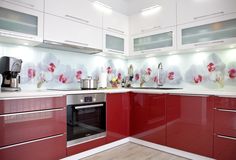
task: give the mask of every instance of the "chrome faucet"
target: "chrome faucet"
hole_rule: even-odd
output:
[[[162,63],[160,63],[158,64],[157,77],[157,86],[163,86],[163,77],[164,79],[163,75],[164,77],[163,72],[163,68]]]

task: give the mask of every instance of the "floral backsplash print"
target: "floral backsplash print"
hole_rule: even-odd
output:
[[[130,81],[132,86],[155,86],[159,85],[189,88],[217,89],[219,88],[227,90],[236,87],[236,49],[216,51],[217,52],[207,52],[172,55],[139,59],[126,60],[115,58],[109,58],[100,56],[54,50],[50,49],[31,47],[27,47],[4,44],[0,44],[0,56],[10,56],[22,59],[23,60],[23,64],[21,72],[21,87],[28,89],[44,88],[79,88],[80,80],[89,76],[98,79],[101,73],[106,73],[108,82],[108,87],[114,87],[123,80]],[[161,64],[161,69],[157,66]],[[132,70],[128,69],[132,66]]]

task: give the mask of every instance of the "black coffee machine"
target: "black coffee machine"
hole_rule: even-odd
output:
[[[20,89],[19,85],[20,81],[20,77],[19,74],[21,70],[22,61],[21,59],[17,59],[13,57],[9,57],[5,56],[0,58],[0,74],[2,74],[3,78],[3,83],[2,81],[1,89],[4,91],[19,91]]]

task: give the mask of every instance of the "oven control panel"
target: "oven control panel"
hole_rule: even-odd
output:
[[[106,94],[102,93],[98,93],[100,94],[87,94],[71,95],[67,95],[67,105],[83,104],[89,103],[93,103],[106,102]]]

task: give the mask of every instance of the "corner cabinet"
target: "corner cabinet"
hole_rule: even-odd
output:
[[[161,52],[166,52],[171,51],[176,49],[176,27],[169,27],[169,28],[157,30],[152,32],[134,36],[131,36],[131,55],[135,55],[146,54],[150,53],[155,54]]]
[[[223,46],[224,45],[234,44],[236,39],[236,13],[234,14],[230,14],[226,16],[223,16],[209,19],[187,24],[177,26],[177,34],[178,49],[188,49],[195,48],[214,47],[219,45]]]

